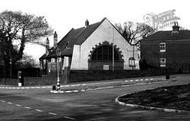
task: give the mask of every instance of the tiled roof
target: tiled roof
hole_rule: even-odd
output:
[[[159,31],[143,39],[143,41],[150,40],[156,40],[154,41],[159,40],[179,40],[186,39],[190,39],[190,31],[188,30],[179,30],[179,33],[172,33],[172,31]]]
[[[89,25],[86,27],[77,28],[77,29],[72,28],[61,40],[58,44],[57,46],[61,51],[61,56],[67,55],[66,56],[72,55],[74,45],[80,45],[95,31],[98,27],[106,18],[105,17],[102,21]]]
[[[61,51],[61,56],[65,56],[64,55],[68,56],[72,55],[74,45],[80,45],[93,33],[106,18],[103,19],[99,22],[89,25],[88,26],[75,29],[73,28],[61,39],[57,45],[57,47],[50,51],[52,52],[49,52],[48,56],[43,55],[43,56],[39,58],[43,59],[41,58],[47,58],[56,57],[56,51],[55,51],[58,47]]]
[[[39,59],[40,60],[47,58],[46,57],[46,53],[42,55]]]
[[[58,44],[58,47],[62,49],[63,49],[67,46],[69,48],[71,48],[75,45],[73,44],[80,45],[95,31],[98,27],[106,18],[105,17],[102,21],[86,26],[88,27],[83,27],[75,29],[72,28],[61,40]]]

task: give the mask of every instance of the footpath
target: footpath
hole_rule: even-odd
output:
[[[182,75],[174,75],[170,76],[170,79],[166,80],[165,77],[165,76],[144,77],[131,78],[125,79],[105,80],[101,81],[85,82],[75,83],[65,84],[60,86],[60,90],[52,90],[52,86],[54,85],[42,86],[20,86],[22,87],[16,86],[4,85],[0,85],[0,89],[5,89],[18,90],[22,90],[39,89],[46,89],[44,88],[50,89],[50,92],[53,93],[68,93],[79,92],[83,92],[93,90],[108,89],[115,88],[119,88],[128,86],[136,84],[139,85],[149,83],[154,83],[163,81],[172,81],[172,83],[181,84],[190,82],[190,81],[188,81],[190,77],[190,75],[186,74]]]
[[[162,81],[166,80],[164,78],[164,76],[156,76],[154,77],[145,77],[122,79],[109,80],[97,81],[84,82],[74,83],[66,84],[62,84],[60,87],[62,91],[70,89],[71,90],[76,89],[81,90],[79,89],[95,88],[106,87],[110,88],[107,86],[113,86],[115,87],[128,84],[140,83],[141,81],[141,83],[146,82],[146,83],[151,82]],[[28,89],[42,89],[47,88],[51,89],[53,85],[43,86],[18,86],[4,85],[0,85],[0,89],[21,89],[19,90]]]

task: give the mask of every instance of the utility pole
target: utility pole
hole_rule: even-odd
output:
[[[57,90],[60,90],[60,80],[59,71],[60,71],[59,68],[60,70],[59,61],[59,56],[58,58],[59,51],[57,47],[56,54],[57,58],[56,59],[56,64],[57,78]]]
[[[114,73],[114,68],[115,64],[114,59],[114,26],[113,29],[113,38],[111,39],[113,39],[112,52],[112,70]]]

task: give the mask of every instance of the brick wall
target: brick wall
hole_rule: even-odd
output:
[[[147,63],[155,67],[160,67],[160,58],[166,58],[167,62],[167,64],[166,64],[168,68],[173,69],[177,72],[179,71],[184,72],[190,72],[190,39],[185,39],[187,40],[169,40],[161,41],[157,40],[147,41],[142,41],[141,44],[141,58],[146,60]],[[166,52],[162,53],[160,53],[159,47],[159,43],[162,42],[166,42]]]

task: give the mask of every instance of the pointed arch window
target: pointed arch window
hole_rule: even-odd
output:
[[[100,47],[96,48],[92,55],[92,61],[111,61],[113,57],[113,49],[112,51],[113,47],[110,45],[101,45],[103,46],[98,46]],[[114,59],[115,61],[119,61],[120,59],[119,60],[119,55],[116,49],[114,47]]]

